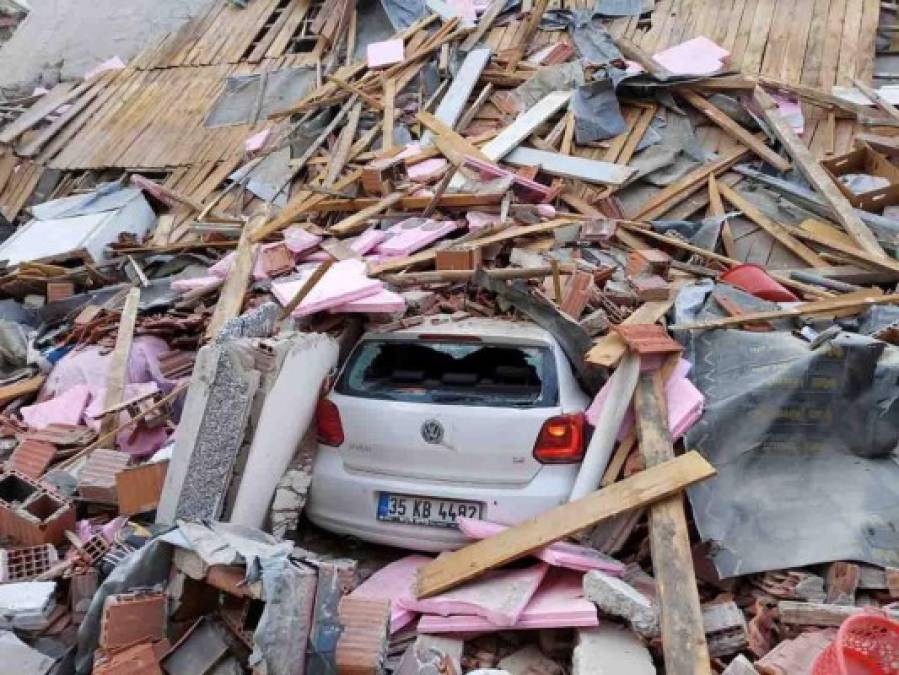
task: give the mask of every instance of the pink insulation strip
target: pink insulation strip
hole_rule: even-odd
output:
[[[407,219],[396,224],[387,230],[387,239],[377,246],[376,252],[387,256],[407,256],[420,249],[456,230],[458,226],[456,221],[440,221],[415,217]]]
[[[85,384],[79,384],[48,400],[28,406],[22,407],[20,411],[22,418],[31,429],[42,429],[52,424],[79,425],[90,400],[91,392],[90,387]]]
[[[583,597],[582,575],[576,572],[556,569],[551,571],[513,625],[507,628],[514,630],[573,627],[590,627],[598,625],[597,610],[594,604]],[[466,632],[484,632],[495,631],[497,627],[485,618],[478,616],[456,615],[444,617],[440,616],[426,615],[421,618],[417,627],[418,632],[424,634]]]
[[[713,73],[722,69],[730,53],[711,40],[702,35],[664,50],[653,55],[652,59],[675,75],[700,75]]]
[[[402,296],[396,293],[386,289],[382,289],[376,294],[332,308],[328,312],[335,313],[385,313],[404,312],[406,308],[406,303]]]
[[[335,307],[376,294],[382,289],[382,282],[365,277],[365,264],[361,261],[351,259],[341,261],[333,265],[318,282],[293,313],[295,317],[307,316],[316,312]],[[314,271],[315,266],[304,270],[300,278],[292,281],[276,282],[272,284],[272,291],[279,302],[283,305],[287,305],[301,288]]]
[[[412,589],[415,582],[418,569],[433,559],[422,555],[410,555],[387,565],[376,572],[349,594],[349,597],[372,599],[389,599],[391,603],[391,634],[400,630],[415,619],[417,613],[399,606],[399,600],[406,598],[413,600]]]
[[[580,571],[601,570],[611,575],[618,576],[624,572],[625,566],[621,563],[604,555],[592,548],[566,542],[558,542],[533,552],[533,556],[555,567],[562,567]],[[459,517],[457,523],[460,529],[467,537],[478,540],[494,536],[508,529],[506,525],[475,519]]]

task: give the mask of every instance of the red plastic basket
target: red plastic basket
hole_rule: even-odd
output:
[[[843,622],[834,641],[817,658],[812,671],[812,675],[899,675],[899,622],[889,619],[881,611],[869,610],[847,619]]]

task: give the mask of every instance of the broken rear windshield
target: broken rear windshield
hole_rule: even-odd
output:
[[[549,348],[528,346],[442,341],[365,340],[357,347],[335,388],[338,394],[410,402],[491,406],[548,407],[558,405],[558,392],[554,362]]]

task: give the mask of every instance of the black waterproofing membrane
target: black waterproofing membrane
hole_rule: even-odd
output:
[[[899,436],[899,348],[863,335],[845,332],[813,350],[808,342],[784,330],[762,333],[727,329],[676,333],[686,346],[685,356],[695,364],[690,377],[707,398],[705,414],[686,437],[686,448],[699,450],[717,469],[717,476],[691,487],[688,492],[698,530],[703,540],[712,542],[712,558],[721,578],[839,560],[852,560],[887,566],[899,566],[899,467],[895,453]],[[681,313],[677,321],[707,318],[707,311]]]

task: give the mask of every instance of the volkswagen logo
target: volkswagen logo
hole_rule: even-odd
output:
[[[438,444],[443,440],[444,430],[441,424],[436,420],[431,419],[424,422],[421,428],[421,436],[426,443],[433,444]]]

